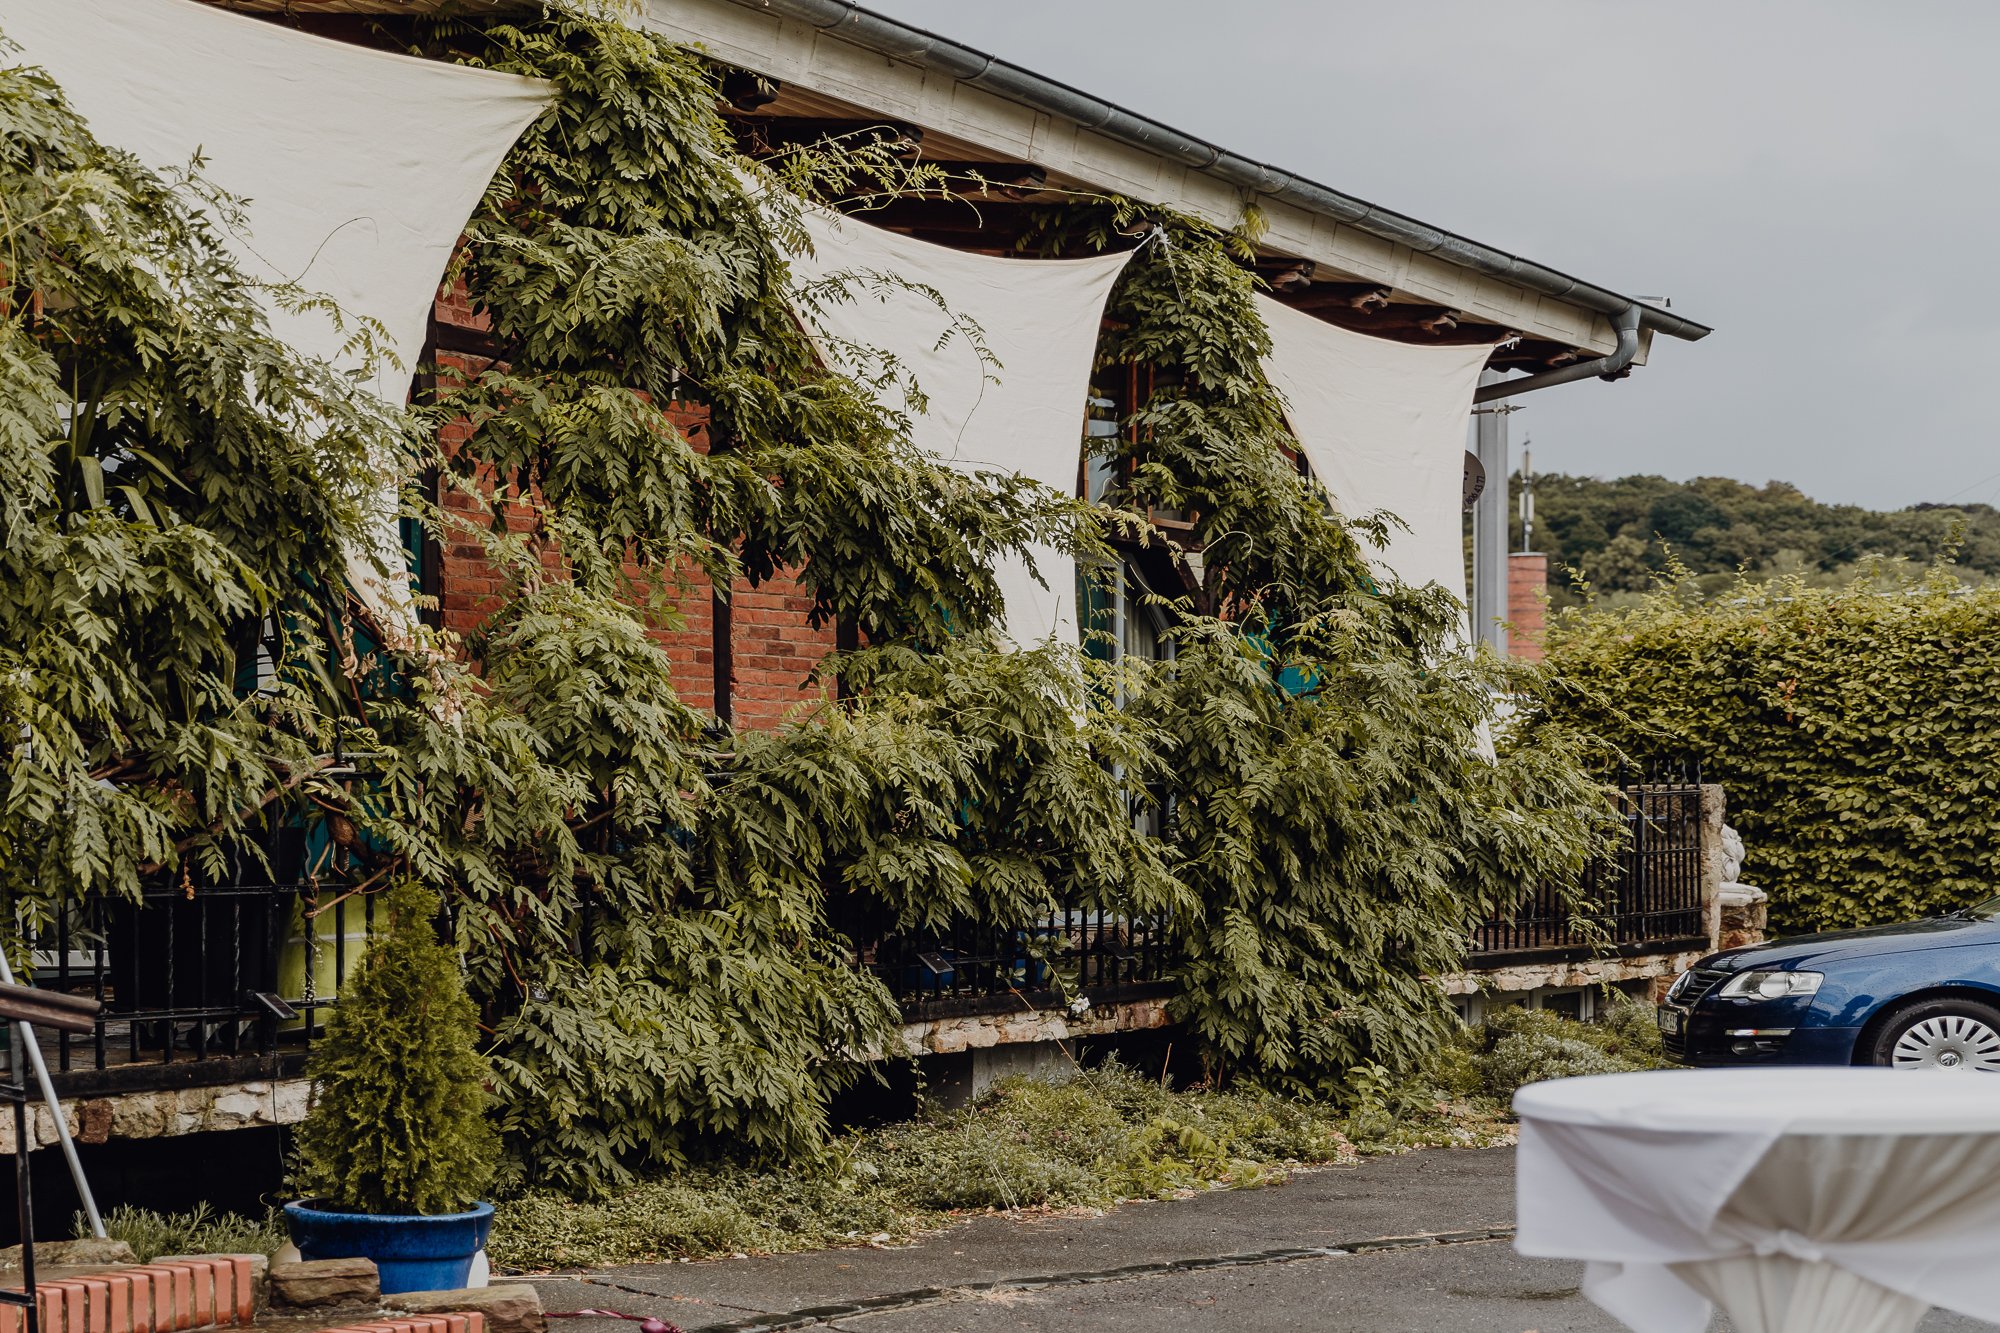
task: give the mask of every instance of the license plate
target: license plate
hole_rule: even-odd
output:
[[[1679,1011],[1663,1007],[1658,1010],[1657,1021],[1659,1030],[1670,1035],[1677,1035],[1682,1031],[1683,1023],[1683,1016]]]

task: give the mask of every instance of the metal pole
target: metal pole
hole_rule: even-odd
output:
[[[16,1095],[12,1097],[12,1112],[16,1138],[15,1164],[18,1221],[22,1250],[23,1291],[28,1300],[24,1312],[26,1333],[40,1333],[34,1256],[31,1172],[28,1154],[28,1120],[23,1082],[17,1059],[8,1073],[16,1085]]]
[[[35,1073],[42,1097],[50,1112],[58,1139],[83,1206],[94,1238],[106,1239],[106,1232],[85,1175],[47,1070],[45,1061],[29,1023],[19,1021],[16,1025],[18,1041],[25,1050]],[[0,948],[0,983],[16,984],[4,948]],[[24,1162],[29,1146],[25,1139],[16,1144]]]
[[[1475,409],[1475,452],[1486,473],[1486,484],[1474,507],[1472,630],[1475,643],[1486,644],[1503,657],[1509,653],[1504,621],[1509,617],[1507,602],[1510,490],[1506,404],[1497,402]],[[1496,383],[1505,377],[1491,370],[1482,373],[1481,384]]]

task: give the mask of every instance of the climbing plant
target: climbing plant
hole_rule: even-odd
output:
[[[494,1038],[501,1113],[520,1168],[539,1180],[599,1192],[641,1167],[731,1146],[785,1156],[811,1152],[824,1135],[827,1099],[857,1073],[856,1054],[893,1048],[894,1008],[830,921],[938,923],[961,911],[1013,922],[1047,909],[1058,893],[1165,899],[1176,889],[1131,824],[1114,768],[1127,732],[1090,712],[1065,653],[999,651],[994,555],[1034,540],[1089,551],[1099,540],[1089,508],[1020,479],[975,479],[933,463],[909,445],[907,416],[879,405],[875,385],[822,367],[804,331],[785,256],[801,241],[782,187],[738,158],[715,106],[714,72],[692,55],[583,6],[553,8],[532,23],[424,25],[422,50],[552,81],[555,103],[512,151],[471,225],[454,277],[491,323],[493,358],[442,369],[430,418],[455,436],[439,463],[486,501],[488,554],[510,581],[502,605],[466,647],[482,678],[440,687],[465,702],[447,716],[422,696],[376,709],[389,754],[374,814],[381,842],[426,878],[458,888],[457,929]],[[840,664],[851,700],[767,735],[716,737],[676,695],[667,657],[648,631],[673,622],[677,601],[768,579],[783,570],[807,589],[813,623],[846,625],[870,646]],[[690,440],[658,407],[674,401],[702,409],[706,435]],[[782,177],[807,188],[829,170],[801,158]],[[430,518],[441,539],[462,539],[443,510]],[[805,295],[811,301],[845,299],[835,283]]]
[[[191,178],[164,178],[98,143],[55,85],[35,68],[0,68],[0,738],[0,899],[22,926],[46,924],[56,904],[88,894],[133,895],[149,877],[221,874],[225,860],[255,855],[255,835],[305,798],[344,799],[330,776],[338,733],[351,724],[356,621],[343,589],[380,467],[414,452],[407,422],[325,364],[301,359],[271,335],[259,301],[313,307],[300,292],[253,285],[233,263],[216,230],[235,205]],[[368,352],[372,330],[353,328],[356,351]]]
[[[1470,930],[1482,917],[1511,908],[1526,884],[1569,885],[1611,833],[1603,793],[1580,762],[1581,739],[1555,728],[1489,753],[1486,724],[1501,693],[1535,688],[1533,677],[1461,651],[1463,608],[1440,588],[1408,588],[1371,567],[1368,556],[1385,540],[1389,516],[1336,517],[1337,498],[1300,473],[1279,398],[1259,368],[1270,342],[1254,304],[1249,237],[1123,200],[1084,203],[1045,213],[1023,243],[1056,254],[1098,249],[1150,227],[1154,237],[1128,267],[1110,302],[1099,370],[1141,367],[1152,392],[1131,410],[1114,459],[1124,470],[1110,497],[1140,511],[1178,510],[1193,524],[1185,544],[1201,553],[1175,611],[1173,662],[1152,669],[1130,706],[1160,739],[1173,811],[1164,852],[1192,907],[1176,919],[1183,963],[1177,1008],[1227,1071],[1338,1096],[1356,1066],[1406,1070],[1449,1031],[1450,1016],[1434,977],[1461,967]]]
[[[895,1041],[895,1006],[851,954],[870,931],[975,919],[1022,926],[1060,900],[1165,920],[1185,953],[1181,1008],[1221,1072],[1337,1094],[1356,1065],[1406,1069],[1445,1019],[1434,975],[1455,965],[1472,921],[1531,883],[1569,878],[1602,835],[1603,801],[1556,732],[1483,758],[1481,728],[1499,674],[1454,652],[1459,611],[1446,594],[1377,578],[1366,561],[1382,522],[1340,519],[1291,461],[1240,237],[1121,201],[1085,201],[1045,217],[1031,243],[1060,254],[1122,243],[1143,211],[1165,225],[1120,283],[1102,361],[1150,368],[1154,391],[1133,410],[1115,508],[938,466],[910,446],[907,411],[880,403],[890,361],[855,376],[822,367],[799,321],[841,287],[792,288],[787,194],[853,179],[833,147],[763,173],[734,154],[707,63],[597,6],[575,2],[509,23],[430,19],[402,29],[419,53],[548,79],[554,102],[511,152],[469,227],[450,278],[488,321],[491,355],[445,361],[428,378],[419,434],[276,347],[188,203],[122,162],[112,199],[138,236],[163,215],[172,233],[117,263],[128,285],[195,268],[196,305],[166,287],[98,305],[30,298],[83,281],[50,260],[15,260],[5,374],[27,365],[30,394],[0,409],[0,431],[39,508],[21,543],[21,628],[50,641],[87,605],[133,683],[98,710],[79,674],[8,673],[4,706],[57,738],[10,754],[8,847],[104,846],[63,884],[131,886],[239,827],[338,811],[346,893],[413,879],[440,890],[488,1045],[512,1178],[602,1194],[644,1170],[727,1149],[797,1159],[822,1145],[831,1097]],[[1167,548],[1144,511],[1187,511],[1202,558],[1170,610],[1175,661],[1105,667],[1063,647],[1003,650],[994,557],[1044,542],[1102,569],[1108,531]],[[685,603],[783,573],[804,587],[815,624],[848,626],[858,647],[824,667],[844,696],[767,733],[730,736],[681,699],[657,635]],[[384,440],[444,478],[447,502],[410,498],[433,540],[482,543],[502,583],[485,624],[464,640],[414,629],[353,638],[339,569]],[[59,485],[64,404],[115,401],[53,390],[100,361],[175,385],[172,455],[144,487],[154,415],[99,407],[130,436],[101,514],[87,469]],[[87,255],[106,156],[66,121],[7,197],[11,217],[71,217],[47,253]],[[126,548],[183,542],[194,555],[130,560],[78,585],[90,546],[37,547],[114,522]],[[363,769],[346,785],[304,786],[339,732]],[[253,672],[243,634],[258,625],[278,641]],[[699,440],[675,426],[670,403],[706,414]],[[96,804],[113,799],[125,824],[101,835]],[[1163,816],[1165,836],[1142,836],[1134,811]],[[166,626],[133,632],[135,597]],[[32,89],[8,114],[35,130]]]

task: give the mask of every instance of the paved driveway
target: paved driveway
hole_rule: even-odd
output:
[[[1617,1333],[1622,1327],[1580,1297],[1581,1265],[1521,1258],[1504,1237],[1512,1219],[1512,1151],[1433,1151],[1369,1161],[1356,1168],[1302,1173],[1286,1186],[1253,1191],[1221,1191],[1186,1200],[1131,1205],[1097,1217],[980,1218],[901,1248],[844,1250],[708,1263],[640,1265],[537,1280],[550,1310],[603,1308],[664,1318],[693,1333],[745,1333],[819,1327],[835,1333],[1160,1333],[1164,1330],[1325,1331],[1332,1333]],[[555,1333],[632,1333],[629,1322],[583,1319],[559,1321]],[[1933,1313],[1922,1333],[1973,1333],[1993,1326]]]

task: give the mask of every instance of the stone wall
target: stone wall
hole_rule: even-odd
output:
[[[1498,993],[1503,994],[1549,989],[1604,986],[1625,987],[1636,982],[1659,980],[1669,981],[1710,951],[1706,948],[1679,952],[1631,957],[1592,958],[1574,961],[1534,962],[1489,969],[1471,970],[1441,979],[1448,994]]]
[[[311,1086],[306,1079],[286,1079],[66,1100],[61,1105],[71,1133],[78,1143],[99,1144],[114,1139],[163,1138],[213,1131],[299,1123],[305,1117]],[[35,1147],[47,1147],[58,1140],[46,1106],[37,1101],[29,1107],[31,1133]],[[15,1150],[12,1116],[0,1116],[0,1154],[12,1155]]]

